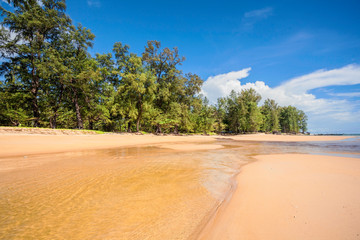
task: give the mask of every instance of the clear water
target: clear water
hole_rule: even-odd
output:
[[[292,153],[298,153],[315,154],[346,157],[360,158],[360,137],[353,137],[355,138],[350,138],[343,140],[337,141],[315,142],[286,142],[282,143],[272,142],[263,143],[263,144],[277,148],[280,147],[283,152]]]
[[[192,152],[180,152],[154,147],[141,147],[31,156],[4,159],[0,159],[0,239],[169,239],[191,239],[196,237],[199,227],[204,224],[231,188],[231,179],[242,165],[250,161],[249,155],[258,152],[259,144],[248,144],[234,145],[223,143],[213,143],[226,145],[224,149]]]

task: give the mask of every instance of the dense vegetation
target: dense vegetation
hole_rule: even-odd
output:
[[[11,7],[1,7],[2,20],[1,24],[0,41],[1,64],[0,69],[0,125],[66,128],[93,129],[107,131],[120,131],[175,132],[195,133],[226,132],[238,133],[264,131],[262,132],[305,132],[307,118],[304,112],[291,106],[279,107],[274,100],[267,99],[260,108],[258,105],[262,97],[252,89],[244,90],[239,93],[233,91],[228,97],[219,99],[215,105],[210,105],[208,100],[200,94],[203,81],[198,75],[190,73],[184,74],[179,68],[185,58],[180,56],[177,48],[163,48],[159,41],[148,41],[141,56],[130,52],[129,46],[118,42],[114,44],[112,53],[98,54],[94,57],[89,54],[88,48],[93,46],[95,36],[90,30],[80,25],[74,26],[66,12],[65,0],[7,0]]]

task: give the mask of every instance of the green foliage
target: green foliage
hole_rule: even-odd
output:
[[[307,117],[305,113],[301,110],[299,110],[296,108],[292,106],[286,106],[288,107],[283,107],[280,109],[280,113],[279,120],[280,118],[281,131],[287,133],[297,133],[301,130],[303,133],[307,131]]]
[[[264,104],[261,108],[261,112],[263,116],[263,120],[261,128],[262,131],[267,132],[276,132],[280,130],[279,119],[279,108],[277,104],[274,100],[270,99],[266,99],[268,100],[265,100]]]
[[[206,135],[210,132],[213,131],[214,121],[215,123],[214,112],[214,107],[210,105],[208,99],[205,97],[203,100],[202,106],[199,114],[197,120],[197,129],[201,131]]]
[[[144,112],[150,110],[153,106],[153,101],[155,98],[155,92],[156,88],[155,77],[152,71],[147,70],[143,64],[142,59],[134,54],[125,59],[127,60],[124,64],[124,70],[121,74],[122,80],[118,89],[119,100],[122,104],[122,112],[124,116],[128,119],[130,126],[132,122],[136,122],[136,131],[139,132],[140,130],[140,125]]]
[[[221,125],[221,120],[223,117],[227,131],[232,133],[249,132],[255,132],[259,131],[268,132],[276,132],[281,131],[285,133],[299,133],[300,131],[305,132],[307,127],[307,117],[304,112],[291,106],[280,108],[274,100],[266,99],[262,107],[258,107],[258,104],[262,97],[252,89],[246,89],[248,90],[243,90],[239,93],[232,91],[228,97],[224,99],[218,99],[218,103],[216,106],[216,117]],[[223,112],[225,109],[225,115]]]
[[[59,38],[60,32],[70,24],[70,20],[65,14],[65,1],[61,0],[46,0],[41,6],[38,1],[7,1],[13,5],[10,11],[0,6],[1,15],[3,16],[1,35],[2,45],[1,50],[2,56],[5,60],[1,65],[1,74],[5,75],[5,78],[15,78],[22,83],[24,90],[29,98],[28,102],[31,102],[32,120],[34,127],[40,126],[40,116],[41,106],[38,100],[41,96],[44,79],[42,78],[45,62],[44,54],[51,48],[52,42]],[[12,34],[16,37],[14,39],[10,38]]]
[[[162,48],[160,41],[148,41],[141,57],[130,52],[130,47],[120,42],[116,42],[111,53],[97,54],[93,58],[88,51],[94,44],[95,35],[81,24],[74,26],[65,12],[65,0],[41,0],[42,4],[34,0],[8,0],[12,7],[0,7],[0,11],[3,17],[0,29],[0,53],[2,60],[0,68],[0,125],[79,129],[90,129],[115,132],[128,131],[164,133],[198,133],[209,134],[227,132],[237,133],[262,131],[303,132],[307,131],[307,117],[304,112],[291,106],[281,108],[272,100],[266,100],[263,106],[258,106],[262,97],[251,88],[240,92],[232,91],[229,96],[219,99],[213,107],[200,93],[203,81],[198,75],[190,73],[184,74],[179,68],[186,59],[179,54],[178,48]]]

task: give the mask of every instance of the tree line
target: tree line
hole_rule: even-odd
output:
[[[0,52],[1,56],[0,75],[0,126],[21,126],[89,129],[120,132],[142,131],[160,133],[193,133],[228,132],[237,133],[262,131],[267,132],[305,132],[307,119],[304,112],[291,106],[279,107],[274,100],[267,99],[262,106],[258,106],[261,96],[252,89],[239,92],[233,91],[227,98],[219,98],[216,104],[212,105],[200,92],[203,81],[198,75],[191,73],[184,74],[179,68],[185,60],[179,53],[177,48],[162,47],[159,41],[148,41],[141,55],[131,52],[129,46],[119,42],[114,43],[111,53],[91,55],[88,50],[93,46],[95,35],[87,28],[79,24],[75,26],[66,12],[65,0],[7,0],[10,7],[0,7],[2,18],[0,36]]]

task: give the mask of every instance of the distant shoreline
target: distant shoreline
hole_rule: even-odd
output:
[[[315,136],[360,136],[360,135],[359,133],[356,133],[352,134],[312,134]]]
[[[0,135],[5,134],[32,134],[49,135],[97,135],[102,134],[113,135],[111,134],[118,135],[148,135],[153,133],[137,132],[130,132],[132,133],[124,132],[104,132],[95,130],[81,129],[60,129],[44,128],[22,127],[0,126]],[[297,134],[281,133],[282,134],[263,133],[260,132],[256,133],[230,134],[221,134],[219,135],[215,134],[209,136],[229,136],[227,137],[236,136],[253,135],[262,134],[269,135],[292,136],[360,136],[360,133],[349,134],[343,133],[330,133],[300,134],[302,133]],[[189,134],[183,133],[178,135],[181,136],[192,136],[196,135],[203,136],[203,134],[197,134],[191,133]],[[170,132],[169,134],[161,134],[159,135],[172,136],[178,136]]]

